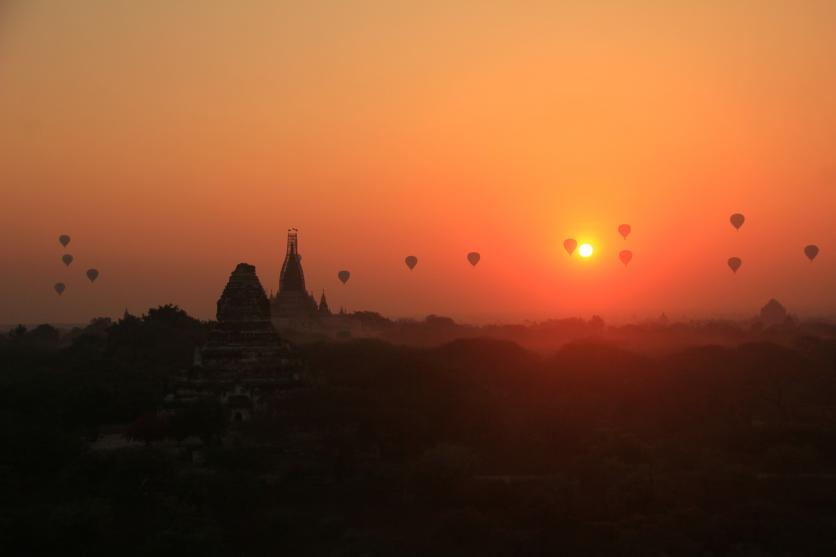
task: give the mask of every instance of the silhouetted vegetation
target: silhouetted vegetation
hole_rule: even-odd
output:
[[[411,345],[374,339],[299,345],[308,366],[309,386],[276,398],[271,409],[244,423],[229,423],[220,405],[202,402],[172,416],[159,412],[176,374],[187,367],[213,325],[195,320],[175,306],[165,306],[115,321],[95,320],[86,328],[61,332],[49,326],[12,329],[0,342],[0,411],[3,420],[0,463],[0,550],[5,555],[65,554],[106,555],[480,555],[823,555],[836,549],[836,335],[832,326],[808,324],[767,330],[733,323],[686,325],[659,323],[609,328],[600,320],[560,321],[502,329],[502,335],[528,341],[480,338],[445,317],[398,324],[372,314],[363,316],[369,327],[385,327],[388,339],[413,334]],[[520,345],[540,345],[550,333],[563,336],[559,349],[532,351]],[[718,332],[731,340],[720,346],[699,341]],[[459,330],[466,338],[445,342]],[[114,435],[124,443],[107,445]]]

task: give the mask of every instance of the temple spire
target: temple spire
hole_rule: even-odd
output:
[[[280,274],[278,291],[271,301],[273,317],[279,322],[284,322],[284,327],[291,323],[302,323],[316,316],[317,312],[317,306],[315,298],[305,287],[305,280],[298,245],[298,230],[294,228],[288,229],[287,250]]]
[[[301,265],[301,257],[298,251],[298,230],[294,228],[288,229],[287,250],[286,255],[281,269],[279,285],[279,292],[286,291],[297,291],[306,292],[304,277]]]
[[[331,312],[326,299],[325,290],[323,289],[320,300],[319,304],[319,308],[318,310],[320,315],[330,316]]]

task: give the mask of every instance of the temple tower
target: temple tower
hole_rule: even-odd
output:
[[[304,276],[301,264],[301,257],[298,251],[298,229],[288,229],[287,248],[286,255],[281,269],[279,281],[279,292],[286,291],[297,291],[306,292]]]
[[[273,369],[276,365],[276,357],[281,351],[280,339],[271,322],[269,303],[255,271],[255,267],[245,263],[240,263],[233,272],[217,303],[217,324],[210,334],[206,345],[202,351],[201,357],[203,368],[227,371],[236,371],[262,369]]]
[[[313,297],[306,289],[298,243],[298,229],[288,229],[287,249],[279,278],[279,291],[271,301],[271,309],[274,322],[280,326],[303,326],[316,317],[317,313],[317,306]]]
[[[210,332],[205,346],[196,351],[194,366],[175,381],[175,392],[166,399],[165,409],[175,412],[200,400],[217,400],[223,405],[232,421],[248,420],[254,412],[265,411],[275,406],[285,390],[299,386],[302,382],[303,364],[291,345],[280,338],[271,321],[270,304],[252,265],[240,263],[233,271],[217,303],[217,322]]]

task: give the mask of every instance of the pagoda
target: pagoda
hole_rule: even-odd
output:
[[[316,302],[312,295],[306,290],[305,279],[301,263],[301,256],[298,250],[298,229],[288,229],[287,249],[284,261],[281,268],[278,293],[270,301],[270,306],[274,323],[281,327],[295,327],[308,325],[317,318],[318,310]]]
[[[216,398],[227,408],[232,421],[246,420],[255,412],[268,409],[271,400],[280,395],[282,390],[301,384],[303,366],[290,344],[280,338],[271,321],[270,304],[252,265],[240,263],[232,273],[217,303],[217,323],[210,333],[206,345],[196,351],[194,366],[177,384],[173,400],[181,406],[202,398]]]

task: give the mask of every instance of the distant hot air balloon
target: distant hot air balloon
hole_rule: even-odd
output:
[[[417,265],[418,261],[417,257],[410,255],[405,258],[405,263],[408,267],[411,270]]]
[[[346,284],[350,277],[350,272],[346,270],[343,270],[338,272],[338,277],[340,281],[344,284]]]
[[[631,231],[631,226],[628,224],[622,224],[618,226],[618,231],[622,236],[625,240]]]
[[[730,220],[731,223],[734,228],[739,230],[742,225],[744,224],[745,220],[745,216],[740,213],[735,213],[731,215]]]
[[[59,236],[59,243],[64,247],[66,247],[69,243],[71,239],[69,235],[63,234]]]
[[[62,260],[65,265],[68,266],[73,262],[74,258],[71,254],[66,254],[62,256]]]
[[[807,246],[803,249],[805,254],[811,262],[815,259],[819,252],[819,246],[812,244]]]
[[[742,264],[742,260],[738,257],[732,257],[728,259],[728,265],[735,274],[741,266]]]
[[[100,272],[96,269],[92,268],[86,271],[86,275],[92,284],[98,277]]]
[[[619,258],[626,267],[630,262],[633,256],[631,251],[629,250],[624,250],[619,253]]]
[[[468,260],[472,266],[476,266],[479,262],[481,258],[480,253],[476,252],[471,252],[467,254],[467,258]]]
[[[59,282],[54,285],[54,290],[58,293],[56,294],[61,295],[65,290],[65,284]]]
[[[577,241],[574,239],[570,238],[565,240],[563,244],[565,248],[569,255],[572,255],[577,246]]]

